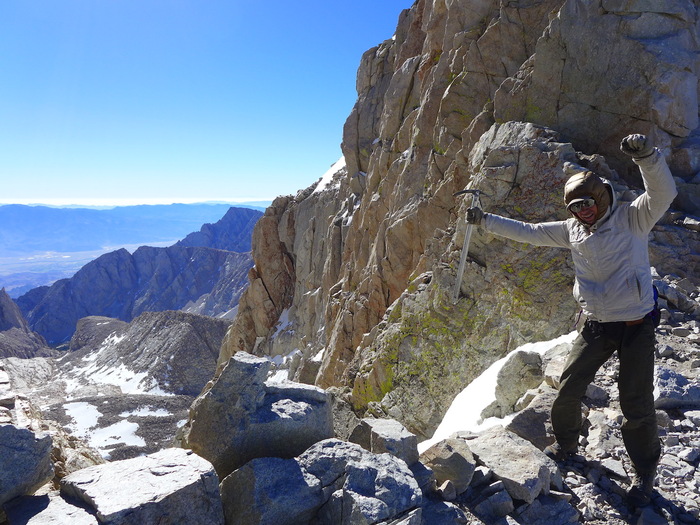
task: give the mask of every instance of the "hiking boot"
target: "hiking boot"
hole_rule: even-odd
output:
[[[642,474],[636,473],[632,485],[628,493],[627,498],[628,504],[634,508],[643,506],[650,503],[655,480],[655,471],[650,471],[652,472]]]
[[[546,447],[543,451],[548,457],[556,461],[563,461],[577,453],[577,447],[571,448],[564,448],[557,442],[556,442]]]

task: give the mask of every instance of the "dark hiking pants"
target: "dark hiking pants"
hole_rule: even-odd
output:
[[[582,423],[581,400],[599,368],[617,351],[619,360],[619,376],[618,383],[620,402],[624,418],[622,426],[622,437],[628,453],[637,472],[642,474],[654,470],[660,455],[660,444],[653,397],[654,355],[655,338],[653,322],[648,317],[641,324],[629,325],[623,322],[601,323],[588,321],[574,343],[561,376],[558,394],[553,404],[551,414],[553,430],[558,443],[566,450],[576,449]]]

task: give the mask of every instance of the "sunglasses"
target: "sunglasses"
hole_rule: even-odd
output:
[[[583,209],[593,207],[596,203],[593,198],[586,198],[582,200],[571,204],[568,208],[571,212],[576,213],[580,212]]]

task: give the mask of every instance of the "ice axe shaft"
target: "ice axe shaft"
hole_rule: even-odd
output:
[[[469,246],[474,224],[467,223],[465,230],[465,236],[463,244],[457,276],[452,298],[453,304],[456,304],[459,299],[461,288],[461,284],[466,264]],[[466,189],[452,194],[456,196],[468,193],[472,195],[472,200],[471,207],[477,207],[481,208],[480,199],[481,191],[476,189]]]

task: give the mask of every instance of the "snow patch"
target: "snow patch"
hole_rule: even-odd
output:
[[[166,417],[171,415],[171,413],[164,409],[155,409],[149,406],[147,407],[143,407],[136,410],[122,412],[119,416],[123,418],[128,418],[129,416],[148,417],[148,416],[155,417]]]
[[[317,354],[312,357],[311,361],[314,362],[320,362],[322,361],[325,354],[326,349],[324,346]]]
[[[322,177],[320,181],[316,187],[313,193],[320,193],[326,190],[329,186],[332,181],[333,177],[338,171],[346,166],[346,163],[344,157],[342,157],[333,164],[330,168]]]
[[[145,447],[146,443],[144,439],[136,434],[140,425],[126,420],[122,420],[107,427],[98,429],[91,433],[88,439],[90,445],[98,450],[105,459],[109,459],[110,454],[109,447],[119,444],[128,446]]]
[[[575,331],[552,340],[526,344],[519,347],[504,357],[495,362],[456,396],[440,424],[431,438],[420,443],[418,447],[420,453],[457,432],[463,431],[480,432],[496,425],[505,425],[512,419],[513,415],[502,418],[489,418],[485,420],[481,420],[481,412],[495,400],[495,392],[498,373],[503,366],[514,353],[520,351],[536,352],[542,355],[548,350],[560,344],[573,342],[579,332]]]
[[[268,381],[277,383],[289,380],[289,369],[293,360],[297,356],[301,356],[302,352],[298,349],[294,349],[286,355],[279,355],[266,358],[274,365],[268,376]]]
[[[84,440],[92,447],[98,450],[105,459],[109,459],[110,453],[109,447],[119,444],[129,446],[146,447],[146,441],[137,435],[139,425],[124,419],[105,428],[97,428],[98,422],[102,414],[96,407],[86,402],[71,402],[63,405],[66,415],[74,421],[67,426],[71,434]],[[162,415],[159,410],[156,415]],[[125,417],[123,413],[120,417]]]
[[[274,372],[268,377],[268,381],[274,383],[281,383],[285,382],[289,380],[289,369],[282,369]]]
[[[100,416],[102,415],[96,407],[86,402],[72,402],[63,405],[66,415],[72,419],[74,423],[67,425],[72,434],[85,439],[89,434],[89,430],[97,425]]]
[[[279,320],[276,326],[274,334],[271,337],[271,339],[275,339],[280,333],[285,331],[288,327],[292,325],[292,323],[289,319],[289,309],[285,309],[280,315]]]

